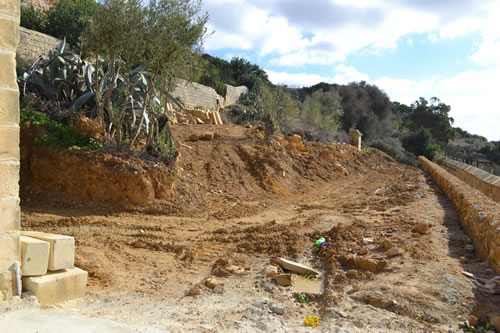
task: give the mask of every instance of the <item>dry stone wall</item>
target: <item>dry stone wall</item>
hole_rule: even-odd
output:
[[[500,177],[491,174],[473,166],[446,158],[444,158],[441,163],[448,171],[475,188],[479,190],[492,199],[497,202],[500,202]]]
[[[19,41],[19,25],[20,5],[19,0],[2,0],[0,7],[0,301],[6,300],[17,294],[15,267],[15,261],[19,262],[21,256],[19,231],[20,227],[19,190],[19,121],[19,92],[16,80],[16,51]]]
[[[473,188],[438,165],[421,156],[419,160],[424,169],[428,171],[446,195],[453,203],[457,209],[461,218],[464,228],[473,241],[476,253],[482,260],[489,260],[490,264],[500,276],[500,208],[498,204],[488,197],[479,191]]]
[[[32,61],[39,56],[48,54],[51,49],[55,48],[60,46],[61,40],[45,34],[35,31],[20,27],[20,42],[17,51],[18,56],[22,59],[26,61]]]

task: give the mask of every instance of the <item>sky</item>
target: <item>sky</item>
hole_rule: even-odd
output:
[[[266,70],[269,78],[274,84],[284,84],[294,87],[310,86],[320,82],[343,84],[362,80],[376,85],[388,94],[391,100],[410,105],[420,97],[426,98],[437,97],[444,103],[451,106],[450,116],[454,118],[454,125],[474,134],[485,136],[489,140],[500,140],[500,50],[500,0],[203,0],[204,9],[210,16],[208,27],[210,35],[205,42],[205,53],[228,60],[236,56],[244,58]]]

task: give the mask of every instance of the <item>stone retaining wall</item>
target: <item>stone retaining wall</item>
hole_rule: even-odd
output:
[[[453,174],[470,185],[479,190],[492,199],[497,202],[500,202],[500,177],[491,174],[473,166],[453,160],[446,158],[444,158],[440,164]]]
[[[20,27],[20,42],[19,46],[17,50],[17,55],[22,59],[30,62],[34,60],[39,56],[48,54],[50,50],[54,48],[59,47],[62,41],[61,40],[45,34],[32,30]]]
[[[432,175],[435,181],[453,203],[457,209],[461,218],[464,228],[473,241],[476,252],[480,259],[489,261],[492,267],[500,274],[500,206],[491,199],[479,191],[473,188],[436,164],[421,156],[419,159],[422,166],[426,170]]]
[[[225,96],[220,95],[212,88],[197,83],[189,82],[182,80],[178,80],[177,87],[173,90],[172,95],[177,98],[188,108],[194,108],[207,109],[211,111],[219,111],[219,106],[223,107],[235,104],[238,102],[240,96],[248,91],[248,88],[244,86],[236,87],[228,85],[224,85]]]

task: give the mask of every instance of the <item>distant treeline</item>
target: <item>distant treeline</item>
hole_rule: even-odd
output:
[[[375,85],[369,84],[363,81],[344,85],[321,83],[310,87],[298,88],[290,88],[286,86],[275,86],[269,80],[266,73],[259,66],[241,58],[233,58],[230,62],[213,56],[203,55],[203,70],[198,81],[221,92],[224,83],[235,85],[245,85],[251,90],[240,101],[246,108],[243,113],[240,108],[232,120],[237,123],[252,122],[263,122],[268,115],[284,134],[298,133],[311,140],[326,141],[334,139],[347,141],[347,133],[351,127],[363,132],[363,142],[368,146],[378,148],[399,161],[413,165],[417,164],[417,156],[424,155],[431,158],[442,150],[451,139],[458,138],[467,138],[486,139],[452,126],[454,121],[449,115],[451,107],[434,97],[428,101],[421,96],[413,104],[407,105],[391,101],[385,92]]]

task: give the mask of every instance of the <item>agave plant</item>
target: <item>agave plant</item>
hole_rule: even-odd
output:
[[[167,98],[183,109],[182,104],[166,92],[159,93],[157,84],[152,83],[151,74],[140,66],[128,71],[124,70],[125,66],[118,61],[112,64],[106,64],[101,60],[97,60],[95,66],[65,48],[67,42],[63,41],[60,47],[51,51],[48,57],[41,56],[34,62],[29,71],[20,76],[18,80],[24,91],[29,90],[38,94],[49,100],[65,101],[71,103],[75,111],[79,112],[84,108],[91,111],[91,116],[99,118],[109,140],[115,142],[117,147],[121,148],[124,142],[130,149],[141,132],[146,133],[147,141],[145,149],[160,155],[169,152],[175,153],[172,135],[168,126],[165,110],[160,97],[167,93]]]

